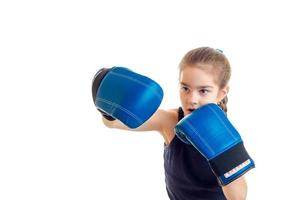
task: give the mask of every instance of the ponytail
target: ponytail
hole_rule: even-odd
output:
[[[227,113],[227,105],[228,99],[227,94],[218,104],[219,107],[226,113]]]

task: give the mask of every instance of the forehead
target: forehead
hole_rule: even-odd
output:
[[[215,80],[215,74],[208,70],[204,70],[200,68],[196,67],[186,67],[184,68],[183,68],[180,74],[179,80],[181,84],[183,84],[194,87],[211,86],[217,86]]]

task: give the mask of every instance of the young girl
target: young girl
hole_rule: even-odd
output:
[[[164,139],[164,157],[165,179],[167,192],[171,200],[200,200],[198,199],[219,200],[225,199],[234,200],[236,199],[241,200],[246,199],[247,189],[247,185],[244,176],[240,177],[226,186],[220,186],[206,159],[191,145],[184,143],[175,135],[174,128],[181,119],[203,105],[210,103],[215,103],[219,105],[225,113],[227,110],[227,94],[229,89],[228,84],[231,73],[230,65],[227,59],[221,51],[208,47],[201,47],[190,51],[184,56],[179,65],[179,80],[180,88],[179,92],[181,103],[181,108],[167,110],[159,109],[153,114],[151,118],[138,128],[134,129],[129,128],[118,120],[107,120],[107,117],[103,117],[103,123],[108,127],[136,131],[156,131],[160,133]]]

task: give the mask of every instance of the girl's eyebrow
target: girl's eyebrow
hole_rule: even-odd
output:
[[[207,85],[203,85],[205,86],[198,86],[195,88],[200,89],[205,89],[210,88],[210,89],[214,87]],[[187,84],[183,82],[180,82],[180,84],[187,87],[192,87]]]

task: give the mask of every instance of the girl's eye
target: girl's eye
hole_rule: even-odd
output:
[[[204,95],[210,92],[208,91],[210,90],[204,89],[203,89],[199,90],[200,95],[201,94],[205,94]]]
[[[186,92],[190,89],[187,87],[183,86],[182,85],[181,90]]]

